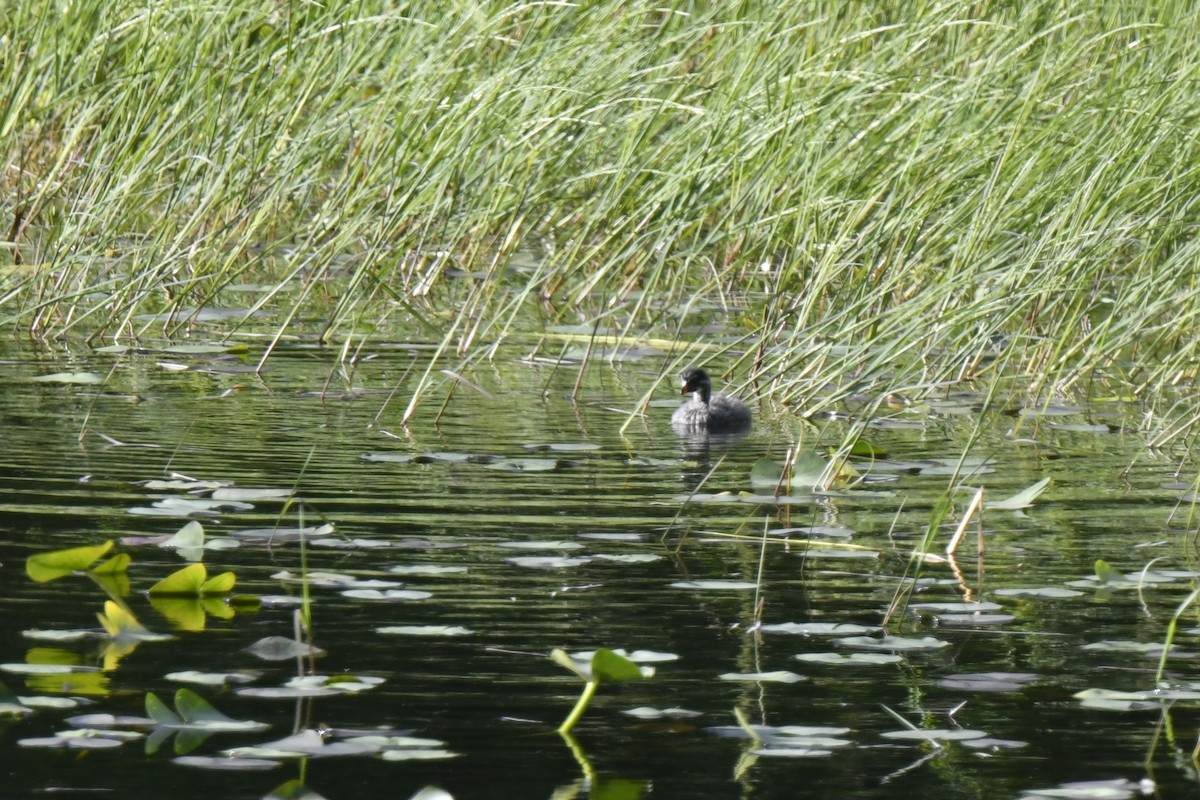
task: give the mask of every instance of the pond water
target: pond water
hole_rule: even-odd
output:
[[[398,423],[425,356],[406,348],[383,349],[348,373],[336,367],[337,351],[300,348],[274,355],[260,379],[234,357],[174,352],[74,357],[8,352],[0,397],[5,449],[0,486],[0,678],[30,709],[3,719],[4,797],[78,795],[259,798],[295,778],[325,798],[407,798],[423,786],[438,785],[457,797],[875,797],[1016,798],[1102,780],[1108,797],[1133,797],[1147,778],[1167,797],[1194,793],[1197,776],[1190,758],[1200,720],[1190,694],[1086,702],[1075,695],[1085,689],[1150,692],[1171,613],[1197,584],[1186,500],[1190,475],[1176,476],[1177,455],[1145,452],[1132,407],[1046,408],[1023,422],[1004,409],[985,412],[982,434],[972,439],[982,401],[967,388],[942,402],[896,409],[865,436],[879,450],[874,463],[854,462],[867,481],[818,497],[795,489],[783,504],[749,479],[759,460],[840,445],[847,421],[813,422],[759,406],[754,432],[736,440],[682,440],[667,425],[676,385],[665,380],[645,420],[618,431],[660,370],[657,357],[590,365],[573,401],[578,368],[502,358],[474,369],[443,404],[453,380],[446,375],[406,427]],[[879,627],[963,450],[974,473],[962,482],[1000,500],[1048,476],[1054,482],[1026,511],[988,510],[983,517],[985,553],[978,555],[974,522],[954,561],[924,564],[916,590],[883,639]],[[106,636],[47,641],[37,631],[93,631],[108,596],[98,582],[79,574],[37,584],[25,573],[28,556],[112,539],[129,556],[127,608],[151,631],[174,636],[114,650]],[[270,725],[262,730],[130,741],[83,747],[47,743],[84,713],[145,717],[147,692],[170,705],[186,686],[231,718]],[[310,589],[320,674],[383,681],[311,698],[257,696],[296,676],[296,660],[266,661],[246,649],[268,636],[290,637],[304,570],[394,586],[321,582]],[[190,562],[146,537],[171,536],[194,518],[211,540],[238,546],[203,553],[209,575],[233,570],[239,595],[265,598],[262,606],[151,602],[148,587]],[[546,656],[598,647],[657,653],[653,679],[602,686],[571,736],[556,734],[584,684]],[[214,757],[319,727],[334,746],[361,732],[407,733],[428,741],[306,759],[258,753],[262,769],[229,772]],[[1181,620],[1167,676],[1182,689],[1197,676],[1194,607]],[[187,480],[219,482],[229,488],[293,491],[301,503],[245,495],[214,508],[179,505],[212,495]],[[106,384],[29,381],[36,375],[111,371]],[[963,490],[931,550],[940,554],[972,495]],[[248,682],[211,685],[180,680],[181,672],[236,673]],[[1084,583],[1099,558],[1132,579]],[[324,527],[305,538],[255,530]],[[935,729],[954,732],[937,742],[901,737]],[[631,716],[639,707],[673,712],[656,719]],[[117,729],[146,735],[152,728],[130,721]],[[46,697],[73,701],[73,708],[45,707]],[[46,663],[66,674],[29,674]],[[175,477],[178,489],[146,483]]]

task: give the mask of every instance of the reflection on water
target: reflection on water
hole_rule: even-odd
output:
[[[260,660],[244,649],[269,636],[290,636],[297,585],[286,578],[303,570],[298,526],[306,526],[305,566],[331,576],[310,590],[322,674],[382,677],[378,687],[301,701],[252,698],[233,684],[196,690],[231,717],[271,723],[268,735],[217,734],[198,747],[199,755],[280,738],[299,728],[410,730],[460,754],[451,760],[389,762],[374,756],[310,759],[305,781],[327,798],[404,797],[432,782],[461,797],[533,797],[662,795],[668,797],[910,796],[933,789],[947,797],[1007,797],[1072,781],[1141,777],[1159,715],[1084,709],[1072,694],[1086,688],[1152,689],[1156,656],[1081,648],[1090,642],[1160,642],[1171,613],[1193,584],[1187,572],[1137,590],[1101,586],[1072,597],[992,594],[997,589],[1055,587],[1090,573],[1098,557],[1131,574],[1156,557],[1155,568],[1189,569],[1168,463],[1144,459],[1126,482],[1119,476],[1140,443],[1082,415],[1029,422],[1018,441],[1004,437],[1013,420],[997,413],[972,453],[981,469],[968,482],[1003,498],[1049,474],[1056,482],[1031,511],[985,514],[986,554],[977,559],[973,537],[953,561],[923,565],[916,600],[925,603],[996,601],[988,616],[926,608],[910,612],[890,634],[938,643],[927,649],[872,648],[887,608],[976,418],[944,408],[906,408],[867,437],[881,452],[856,465],[870,483],[829,497],[802,497],[788,506],[744,501],[753,465],[798,444],[811,451],[840,444],[843,422],[806,426],[758,413],[756,430],[738,437],[677,436],[668,425],[673,394],[623,437],[616,432],[658,371],[657,364],[594,367],[573,403],[574,376],[515,362],[481,368],[439,409],[450,379],[405,428],[397,423],[413,374],[409,354],[382,354],[341,376],[324,352],[301,350],[276,356],[260,382],[223,357],[170,358],[194,369],[175,371],[153,354],[126,359],[103,386],[21,382],[22,376],[87,369],[105,376],[111,364],[8,363],[0,405],[5,435],[0,525],[1,639],[10,669],[0,677],[21,696],[42,693],[85,698],[88,711],[142,716],[146,691],[169,698],[181,684],[166,676],[186,670],[245,674],[256,688],[283,685],[296,663]],[[173,765],[170,744],[148,759],[137,742],[78,759],[73,752],[21,747],[17,742],[62,730],[75,711],[44,709],[4,730],[12,797],[71,787],[128,796],[148,788],[185,797],[258,798],[300,772],[294,761],[264,773],[225,773]],[[122,538],[131,557],[129,607],[152,631],[177,633],[172,642],[142,642],[115,657],[99,639],[47,643],[26,638],[23,631],[94,628],[106,592],[84,576],[35,585],[23,572],[30,553]],[[205,551],[208,572],[236,571],[239,593],[268,596],[264,607],[155,609],[144,590],[185,561],[144,538],[174,534],[191,517],[230,548]],[[571,740],[554,734],[581,687],[545,654],[598,646],[674,654],[650,681],[601,688]],[[1176,709],[1155,754],[1155,779],[1168,787],[1192,780],[1179,755],[1195,741],[1196,715]],[[145,482],[169,477],[254,489],[294,489],[303,503],[245,493],[215,505],[211,492]],[[980,730],[984,746],[891,738],[903,728],[885,706],[918,729]],[[71,680],[16,671],[21,664],[73,664]],[[795,682],[728,680],[721,675],[787,672],[803,677]],[[803,623],[795,633],[754,630],[757,607],[765,624]],[[1010,672],[1035,678],[996,683],[961,675]],[[692,712],[638,717],[621,713],[641,707]],[[1171,661],[1176,678],[1191,679],[1191,661]],[[808,740],[782,726],[818,727]]]

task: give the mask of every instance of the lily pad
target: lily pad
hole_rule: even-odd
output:
[[[796,654],[795,659],[811,663],[816,663],[853,666],[858,665],[866,666],[891,664],[898,663],[902,660],[901,656],[889,653],[854,653],[847,655],[834,652],[827,653],[810,653]]]
[[[990,672],[981,673],[967,673],[948,676],[936,681],[939,687],[963,691],[988,692],[1007,692],[1019,690],[1032,681],[1037,680],[1039,676],[1034,673]]]
[[[388,626],[376,628],[377,632],[382,634],[412,636],[456,637],[474,634],[474,630],[460,626],[436,625],[411,625],[407,626]]]
[[[91,385],[103,383],[104,379],[101,375],[91,372],[60,372],[32,377],[28,379],[33,382],[50,383],[70,385]]]
[[[894,731],[888,731],[880,734],[883,738],[898,740],[933,741],[961,741],[984,738],[987,734],[982,731],[967,729],[905,729]]]
[[[1084,593],[1076,590],[1059,587],[1016,587],[1012,588],[995,589],[990,594],[1001,597],[1038,597],[1052,599],[1063,599],[1082,596]]]
[[[887,651],[928,651],[940,649],[949,646],[949,642],[930,637],[913,638],[893,636],[885,636],[881,638],[859,636],[857,637],[848,637],[835,640],[836,644],[857,649]]]
[[[725,591],[730,590],[749,590],[757,588],[757,584],[752,582],[729,580],[693,580],[691,581],[682,581],[669,584],[673,588]]]
[[[750,682],[761,682],[794,683],[808,680],[804,676],[788,671],[784,671],[744,673],[725,673],[718,676],[720,680]]]
[[[765,633],[773,633],[796,634],[809,636],[814,635],[835,635],[844,636],[873,633],[881,629],[877,626],[868,626],[852,623],[829,623],[808,622],[804,623],[786,623],[764,624],[759,629]]]

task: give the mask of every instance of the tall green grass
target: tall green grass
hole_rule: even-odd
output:
[[[1195,374],[1200,176],[1195,97],[1200,70],[1200,22],[1187,3],[1104,0],[1082,8],[1059,2],[562,2],[154,3],[102,0],[84,5],[10,0],[0,23],[0,236],[0,321],[36,336],[132,337],[186,332],[193,309],[230,302],[230,287],[262,283],[255,306],[274,311],[276,337],[301,332],[341,342],[416,330],[441,342],[442,361],[488,358],[495,343],[552,323],[603,320],[608,334],[678,339],[677,360],[693,357],[698,326],[719,315],[741,339],[739,372],[780,403],[813,412],[859,390],[927,392],[964,378],[1014,375],[1034,399],[1098,391],[1152,397]]]

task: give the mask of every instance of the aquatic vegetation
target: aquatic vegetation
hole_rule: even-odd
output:
[[[557,730],[561,733],[569,733],[583,715],[600,684],[648,679],[654,675],[654,667],[641,667],[621,652],[606,648],[600,648],[590,653],[570,655],[559,648],[551,652],[550,658],[585,681],[585,686],[575,706]]]
[[[533,357],[663,344],[675,363],[730,352],[733,374],[759,396],[812,416],[861,395],[865,415],[940,398],[952,386],[1016,375],[1033,412],[1062,395],[1114,394],[1145,399],[1160,442],[1183,436],[1198,423],[1193,406],[1159,398],[1160,392],[1192,377],[1200,346],[1188,323],[1200,313],[1194,282],[1199,177],[1187,79],[1197,67],[1193,20],[1186,4],[1100,2],[1078,10],[1048,0],[967,11],[952,2],[888,8],[853,2],[821,11],[786,3],[668,9],[642,3],[524,4],[485,1],[451,22],[438,3],[367,9],[351,4],[311,4],[281,17],[226,4],[191,7],[186,14],[110,0],[93,14],[63,15],[33,0],[12,5],[0,58],[0,95],[8,99],[0,137],[4,324],[39,337],[181,335],[199,325],[256,338],[239,356],[260,367],[282,342],[305,336],[338,343],[348,364],[373,341],[432,336],[435,355],[398,386],[396,414],[406,420],[431,396],[445,402],[504,341],[534,341]],[[716,312],[731,336],[718,343],[694,335]],[[223,354],[212,342],[172,352],[179,362]],[[196,53],[222,69],[195,69]]]

